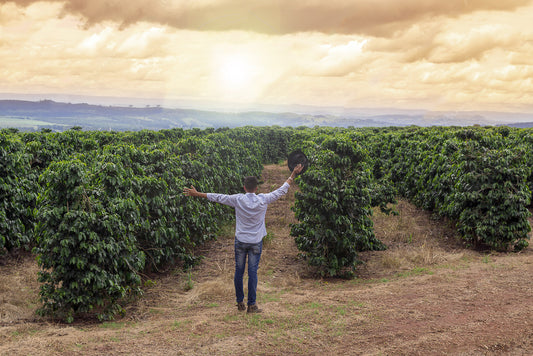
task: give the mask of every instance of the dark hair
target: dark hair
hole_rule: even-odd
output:
[[[254,176],[247,176],[249,177],[245,177],[244,182],[245,189],[250,192],[252,192],[256,189],[258,185],[258,181],[256,177]]]

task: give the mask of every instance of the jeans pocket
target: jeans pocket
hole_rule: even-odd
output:
[[[262,242],[255,244],[251,246],[251,250],[254,255],[260,255],[262,251]]]

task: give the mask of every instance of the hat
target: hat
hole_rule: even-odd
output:
[[[299,164],[303,164],[303,168],[302,171],[298,174],[300,174],[304,173],[307,169],[309,165],[309,162],[307,158],[303,152],[299,150],[296,150],[289,154],[288,159],[288,167],[291,172],[293,171],[295,167]]]

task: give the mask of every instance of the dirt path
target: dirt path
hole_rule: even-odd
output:
[[[268,237],[266,241],[259,272],[258,302],[265,312],[257,316],[238,312],[235,306],[233,287],[233,231],[230,226],[219,239],[206,246],[202,252],[206,256],[201,265],[189,273],[179,271],[152,279],[147,285],[144,298],[129,306],[125,318],[104,324],[82,322],[69,325],[51,323],[33,316],[38,302],[38,285],[34,278],[37,268],[31,256],[0,266],[0,355],[120,355],[124,354],[155,355],[224,355],[228,354],[287,355],[299,354],[400,355],[533,355],[533,253],[531,248],[519,254],[486,253],[469,250],[454,242],[453,231],[442,222],[402,201],[398,205],[399,216],[385,216],[376,212],[374,218],[376,235],[390,247],[387,251],[363,253],[360,257],[366,262],[359,270],[359,277],[353,280],[321,279],[300,259],[288,225],[295,222],[291,209],[296,188],[292,186],[289,194],[270,207],[267,216]],[[289,175],[286,166],[271,165],[264,168],[262,191],[269,191],[278,187]]]

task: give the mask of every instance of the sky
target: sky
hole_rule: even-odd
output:
[[[78,0],[66,1],[0,0],[0,99],[8,93],[40,95],[55,94],[122,97],[153,98],[168,102],[175,100],[237,103],[245,106],[262,105],[301,105],[349,107],[471,111],[478,110],[533,112],[533,0],[182,0]]]

